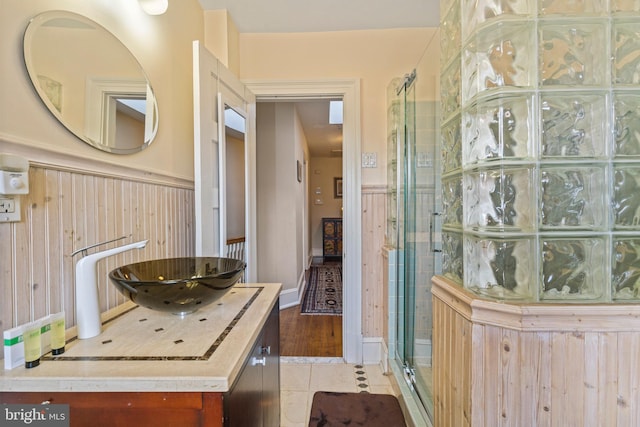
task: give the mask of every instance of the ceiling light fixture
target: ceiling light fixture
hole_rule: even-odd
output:
[[[168,0],[138,0],[140,5],[145,12],[150,15],[160,15],[165,13],[168,7]]]

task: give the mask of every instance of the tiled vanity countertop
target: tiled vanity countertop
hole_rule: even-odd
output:
[[[67,335],[66,352],[59,356],[44,355],[38,367],[27,369],[23,367],[0,371],[0,391],[89,391],[138,392],[153,391],[176,392],[180,391],[227,392],[240,371],[271,310],[278,300],[281,284],[237,284],[221,299],[190,314],[181,316],[149,310],[129,302],[103,315],[103,333],[94,338],[82,340],[76,339],[72,328]]]

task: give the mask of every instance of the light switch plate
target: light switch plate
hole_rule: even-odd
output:
[[[362,168],[376,168],[377,166],[377,153],[375,152],[364,152],[366,153],[362,153]]]
[[[418,152],[417,155],[417,167],[420,168],[424,168],[433,167],[433,162],[432,157],[428,154],[430,153],[422,152]]]

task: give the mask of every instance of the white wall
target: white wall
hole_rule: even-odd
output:
[[[305,180],[303,175],[302,183],[297,180],[297,161],[304,165],[304,160],[307,155],[307,144],[293,103],[257,103],[257,155],[259,159],[257,172],[258,212],[258,282],[283,282],[283,291],[298,289],[306,267],[304,260],[310,249],[303,246],[310,240],[304,238],[304,218],[307,209],[304,205]]]

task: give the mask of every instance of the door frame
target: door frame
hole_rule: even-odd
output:
[[[343,286],[343,357],[347,363],[363,363],[362,310],[362,239],[361,216],[361,173],[360,162],[361,150],[360,107],[360,79],[338,79],[297,81],[247,80],[242,79],[243,84],[256,96],[256,101],[273,101],[314,99],[329,97],[341,97],[343,101],[343,211],[344,230],[348,231],[343,236],[343,282],[349,285]]]

